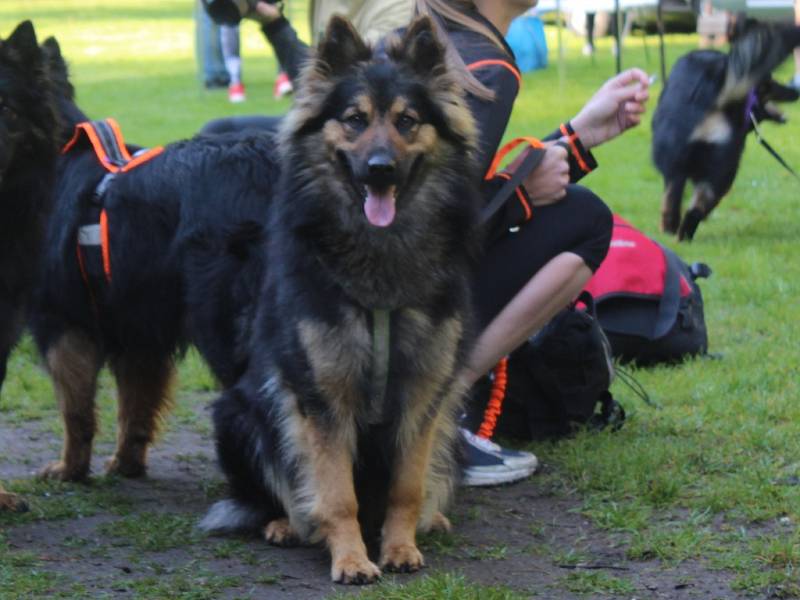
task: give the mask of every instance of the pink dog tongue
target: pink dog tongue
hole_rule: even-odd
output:
[[[365,215],[371,224],[378,227],[387,227],[392,223],[395,217],[395,186],[391,186],[384,191],[378,192],[369,186],[367,186],[367,195],[365,199],[364,206]]]

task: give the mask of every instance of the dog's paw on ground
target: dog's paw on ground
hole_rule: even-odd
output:
[[[81,465],[80,466],[70,465],[63,461],[59,460],[47,464],[38,472],[38,477],[45,480],[66,481],[84,481],[88,478],[89,472],[89,467]]]
[[[9,493],[4,491],[0,491],[0,511],[25,512],[28,510],[28,505],[23,499],[15,494]]]
[[[299,537],[297,533],[291,526],[287,517],[270,521],[264,529],[264,537],[267,542],[275,546],[286,547],[295,546],[299,544]]]
[[[144,477],[147,471],[147,467],[143,462],[132,460],[126,460],[116,455],[107,460],[105,464],[105,471],[107,475],[117,475],[128,478],[137,478]]]
[[[401,572],[405,573],[419,571],[424,565],[423,556],[416,546],[412,544],[399,544],[397,545],[389,546],[382,549],[379,563],[382,569],[391,572]]]
[[[334,561],[331,570],[331,579],[337,583],[355,585],[361,585],[375,582],[381,576],[381,570],[364,555],[358,554],[348,554]]]

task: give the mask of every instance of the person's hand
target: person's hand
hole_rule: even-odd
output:
[[[274,21],[281,17],[282,13],[280,8],[278,5],[266,2],[262,0],[255,3],[255,6],[247,12],[244,16],[262,24],[266,24]]]
[[[569,171],[568,154],[564,146],[555,142],[545,143],[546,151],[544,156],[538,166],[525,178],[523,183],[533,206],[541,206],[554,203],[566,196],[566,188],[569,183]],[[509,168],[512,172],[520,162],[518,158]]]
[[[612,139],[628,129],[639,124],[646,109],[646,103],[649,97],[649,77],[642,69],[634,68],[625,71],[607,81],[593,96],[570,123],[583,144],[588,149]]]

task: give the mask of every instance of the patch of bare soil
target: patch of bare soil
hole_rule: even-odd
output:
[[[225,493],[215,464],[211,440],[190,430],[173,429],[152,449],[148,478],[114,482],[113,491],[129,501],[129,515],[103,509],[90,516],[24,523],[5,527],[3,532],[11,549],[29,551],[42,561],[44,570],[60,574],[66,583],[80,583],[88,595],[137,596],[137,582],[179,575],[198,586],[228,578],[213,597],[247,597],[308,600],[322,598],[346,589],[329,582],[329,556],[319,547],[277,549],[256,538],[204,538],[190,531],[176,546],[148,550],[114,534],[112,525],[120,519],[135,520],[140,513],[144,530],[153,514],[180,515],[190,522],[200,519],[212,501]],[[507,487],[461,489],[453,512],[454,534],[423,538],[422,546],[428,563],[427,574],[443,571],[458,571],[474,582],[491,585],[506,585],[531,596],[554,599],[600,597],[598,589],[589,592],[577,585],[591,573],[604,580],[622,580],[624,593],[612,586],[602,592],[602,598],[727,599],[739,598],[729,589],[730,574],[712,569],[701,561],[665,566],[656,561],[636,562],[626,559],[623,539],[595,528],[576,511],[576,500],[555,496],[536,478]],[[0,480],[27,478],[40,466],[57,457],[60,440],[34,426],[0,426]],[[98,474],[111,449],[108,443],[97,448],[93,472]],[[411,581],[417,574],[395,576],[398,583]]]

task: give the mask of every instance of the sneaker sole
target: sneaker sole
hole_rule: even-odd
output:
[[[467,487],[475,487],[494,486],[512,483],[528,478],[536,472],[536,467],[532,468],[523,468],[499,472],[474,473],[464,472],[460,485]]]

